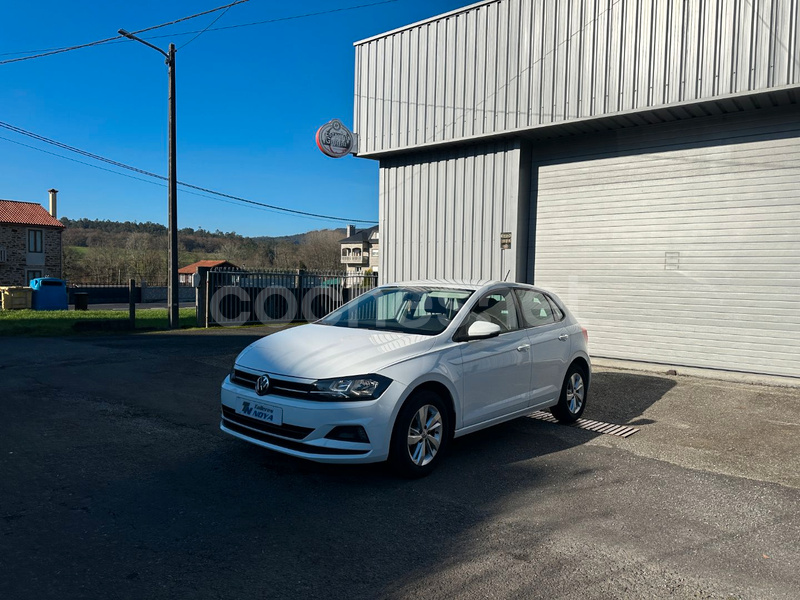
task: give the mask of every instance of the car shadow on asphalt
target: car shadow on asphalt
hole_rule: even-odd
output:
[[[624,425],[640,426],[654,423],[654,421],[643,416],[649,408],[663,397],[678,384],[673,378],[649,374],[619,371],[596,371],[592,377],[589,399],[583,417],[589,419]]]

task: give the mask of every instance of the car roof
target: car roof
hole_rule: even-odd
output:
[[[431,288],[476,290],[480,289],[493,282],[490,280],[468,280],[446,279],[427,279],[423,280],[399,281],[382,285],[381,287],[412,287]]]
[[[528,284],[495,280],[470,280],[448,279],[427,279],[423,280],[400,281],[384,284],[379,287],[413,287],[426,288],[449,289],[462,289],[475,291],[496,286],[501,286],[522,287],[530,289],[541,289]]]

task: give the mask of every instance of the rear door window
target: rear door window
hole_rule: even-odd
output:
[[[553,310],[553,314],[556,322],[563,320],[565,316],[561,309],[551,296],[546,296],[547,300],[548,299]]]
[[[542,294],[533,290],[519,289],[515,289],[514,291],[518,298],[524,323],[526,327],[535,327],[553,323],[557,320],[553,313],[553,309],[547,298]]]

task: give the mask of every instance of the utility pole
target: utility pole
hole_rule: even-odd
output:
[[[168,307],[169,329],[176,329],[180,327],[179,313],[178,264],[178,252],[177,201],[177,179],[176,122],[175,45],[170,43],[167,58],[169,81],[169,103],[168,132],[169,187],[168,201],[169,205],[168,216],[169,220],[168,231],[169,274],[168,291]]]
[[[169,171],[168,196],[168,253],[169,257],[168,290],[168,309],[169,329],[175,329],[180,326],[179,313],[177,215],[176,113],[175,62],[176,46],[171,43],[167,52],[148,42],[120,28],[117,33],[125,37],[143,44],[154,49],[163,55],[168,69],[169,88],[168,95],[169,112],[168,121],[168,149]]]

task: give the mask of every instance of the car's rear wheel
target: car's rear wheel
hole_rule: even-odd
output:
[[[428,475],[440,462],[443,452],[449,443],[449,414],[445,404],[439,395],[429,390],[422,390],[413,394],[402,407],[395,422],[391,444],[390,461],[395,470],[406,477],[422,477]]]
[[[584,411],[588,394],[587,377],[584,369],[578,364],[572,364],[568,370],[564,380],[558,403],[550,409],[552,413],[561,423],[573,423],[581,416]]]

